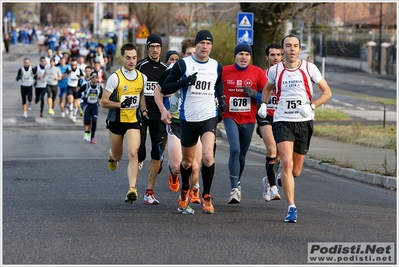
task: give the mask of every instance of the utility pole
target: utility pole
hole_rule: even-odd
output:
[[[313,24],[314,28],[313,31],[314,35],[313,46],[313,58],[316,59],[317,42],[316,37],[316,18],[317,20],[316,13],[316,9],[314,9],[314,20]]]
[[[381,48],[382,40],[382,2],[380,2],[380,25],[379,42],[377,52],[378,50],[378,73],[381,74],[381,58],[382,46]]]

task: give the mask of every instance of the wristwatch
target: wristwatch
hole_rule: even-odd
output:
[[[315,104],[311,103],[310,105],[312,110],[315,110],[316,107]]]

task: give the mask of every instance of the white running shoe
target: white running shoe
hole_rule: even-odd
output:
[[[75,122],[76,122],[76,116],[72,116],[72,121]]]
[[[28,102],[28,110],[31,111],[31,102]]]
[[[61,112],[61,117],[64,118],[65,116],[65,112]]]
[[[238,188],[233,188],[230,193],[230,196],[228,204],[233,204],[240,203],[241,197],[240,190],[239,192]]]
[[[155,200],[154,194],[147,194],[147,192],[144,196],[144,204],[151,205],[158,205],[159,203],[159,202],[156,198]]]
[[[280,200],[281,198],[278,192],[278,190],[277,186],[273,186],[271,187],[270,188],[270,199],[273,200]]]
[[[140,162],[138,164],[139,171],[143,168],[144,164],[144,161]]]
[[[28,117],[27,112],[28,111],[24,111],[23,113],[23,117],[26,118]]]
[[[271,198],[270,187],[268,184],[267,176],[262,179],[262,183],[264,188],[263,193],[263,198],[266,202],[270,202]]]

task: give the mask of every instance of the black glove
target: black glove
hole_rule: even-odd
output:
[[[243,87],[245,96],[251,97],[252,98],[256,98],[257,96],[257,91],[252,89],[253,88],[247,87],[249,86],[245,86]]]
[[[130,106],[132,102],[132,98],[134,97],[127,97],[121,104],[121,108],[125,108],[130,107]]]
[[[223,114],[227,108],[227,105],[225,101],[225,97],[224,96],[222,97],[218,97],[218,107],[219,111]]]
[[[186,84],[187,86],[194,85],[196,81],[197,77],[196,74],[197,76],[197,72],[195,72],[195,73],[191,75],[186,78]]]
[[[148,113],[148,112],[149,111],[145,110],[143,112],[142,110],[142,115],[143,119],[147,121],[148,125],[150,123],[150,119]]]

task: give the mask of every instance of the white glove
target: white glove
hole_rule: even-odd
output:
[[[266,103],[262,103],[258,111],[258,115],[262,118],[266,118],[267,114],[267,107]]]
[[[306,118],[309,118],[313,120],[315,115],[314,112],[314,110],[312,110],[310,103],[306,103],[306,105],[305,103],[299,111],[299,113],[302,117]]]

